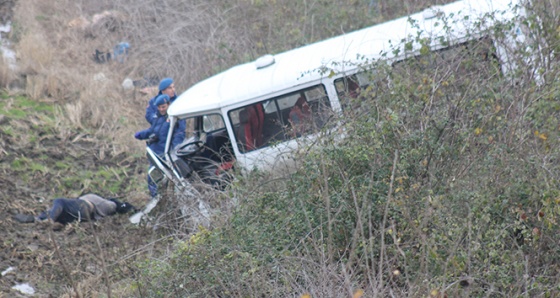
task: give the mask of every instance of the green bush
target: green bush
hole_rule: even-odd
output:
[[[560,214],[558,120],[558,80],[558,64],[550,63],[541,79],[527,72],[534,60],[520,59],[514,73],[503,73],[499,61],[495,60],[496,44],[485,38],[439,51],[430,51],[426,39],[403,40],[403,49],[412,49],[417,42],[423,54],[388,66],[366,65],[372,77],[382,78],[374,85],[365,88],[341,121],[345,137],[342,141],[331,135],[320,140],[321,146],[313,147],[297,158],[299,170],[283,179],[271,181],[257,174],[241,181],[232,191],[239,203],[214,229],[197,233],[197,240],[180,244],[163,272],[149,272],[145,278],[155,296],[296,297],[308,293],[313,297],[340,297],[363,291],[364,296],[434,297],[445,291],[449,297],[499,297],[536,296],[553,297],[559,294],[560,262],[559,230]],[[558,47],[558,30],[547,25],[542,28],[545,39],[537,38],[525,41],[531,48]],[[559,61],[551,50],[543,61]],[[503,24],[497,33],[498,39],[511,24]],[[520,54],[534,56],[523,46],[516,49]],[[165,277],[167,283],[157,283]]]

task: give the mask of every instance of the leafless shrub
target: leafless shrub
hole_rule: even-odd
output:
[[[41,76],[28,76],[26,79],[26,89],[25,91],[28,96],[33,99],[39,99],[43,93],[44,84],[45,78]]]
[[[45,37],[39,34],[26,34],[21,39],[17,47],[18,56],[22,62],[18,62],[21,73],[26,79],[26,92],[31,98],[36,99],[40,98],[46,90],[46,78],[44,72],[44,70],[49,68],[53,61],[53,54]]]
[[[109,11],[107,10],[100,13],[93,15],[90,22],[84,24],[85,26],[83,28],[85,32],[85,37],[95,38],[113,33],[117,33],[122,31],[122,27],[126,20],[127,19],[125,15],[117,11]]]

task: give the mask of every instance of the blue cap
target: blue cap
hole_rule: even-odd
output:
[[[155,105],[158,106],[165,104],[170,102],[170,99],[168,95],[166,94],[160,94],[162,95],[158,95],[155,101]]]
[[[160,92],[166,89],[172,84],[173,84],[173,79],[171,78],[165,78],[161,80],[159,86],[159,90]]]

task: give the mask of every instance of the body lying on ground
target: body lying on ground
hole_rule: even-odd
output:
[[[19,214],[15,216],[16,220],[26,223],[33,222],[37,220],[40,221],[48,219],[58,223],[65,224],[77,221],[83,222],[88,221],[98,220],[106,216],[114,215],[118,213],[122,214],[137,210],[134,206],[126,202],[122,202],[114,198],[107,199],[95,194],[86,194],[75,199],[63,198],[54,198],[52,207],[47,211],[42,213],[36,218],[30,215]]]

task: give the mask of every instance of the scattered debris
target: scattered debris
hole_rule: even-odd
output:
[[[92,59],[96,62],[100,64],[106,63],[112,61],[112,60],[117,61],[121,63],[124,63],[129,54],[130,44],[127,42],[121,42],[115,45],[112,52],[108,51],[102,51],[96,48],[95,51],[92,55]]]
[[[116,45],[115,46],[113,50],[113,59],[121,63],[125,61],[128,56],[130,46],[128,42],[121,42]]]
[[[11,30],[11,21],[8,21],[6,24],[2,25],[0,25],[0,32],[5,33],[9,33]]]
[[[105,75],[106,74],[99,72],[101,73],[97,73],[93,76],[93,80],[98,82],[102,82],[107,80],[107,79]]]
[[[132,90],[134,88],[134,84],[133,80],[129,78],[125,78],[125,79],[122,84],[122,87],[126,90]]]
[[[9,43],[5,41],[3,41],[1,46],[0,47],[1,52],[4,59],[7,62],[10,69],[15,70],[17,69],[16,60],[16,55],[14,51],[9,48],[8,49]]]
[[[159,200],[159,197],[155,197],[157,198],[152,198],[145,207],[144,209],[136,213],[129,217],[129,221],[134,224],[139,224],[142,219],[145,216],[156,206]]]
[[[16,60],[16,55],[14,51],[10,48],[10,43],[8,39],[3,38],[2,34],[9,33],[11,30],[11,23],[9,20],[6,24],[2,25],[0,25],[0,51],[4,60],[6,61],[8,65],[11,70],[15,70],[17,69]]]
[[[1,276],[4,276],[11,272],[15,270],[15,268],[10,266],[11,267],[9,267],[5,270],[1,272]]]
[[[96,49],[94,54],[93,55],[93,60],[98,63],[101,64],[108,62],[111,60],[111,53],[109,52],[99,51],[101,50]]]
[[[33,295],[35,292],[34,288],[32,287],[27,283],[23,283],[21,284],[17,284],[11,288],[24,294],[29,295]]]

